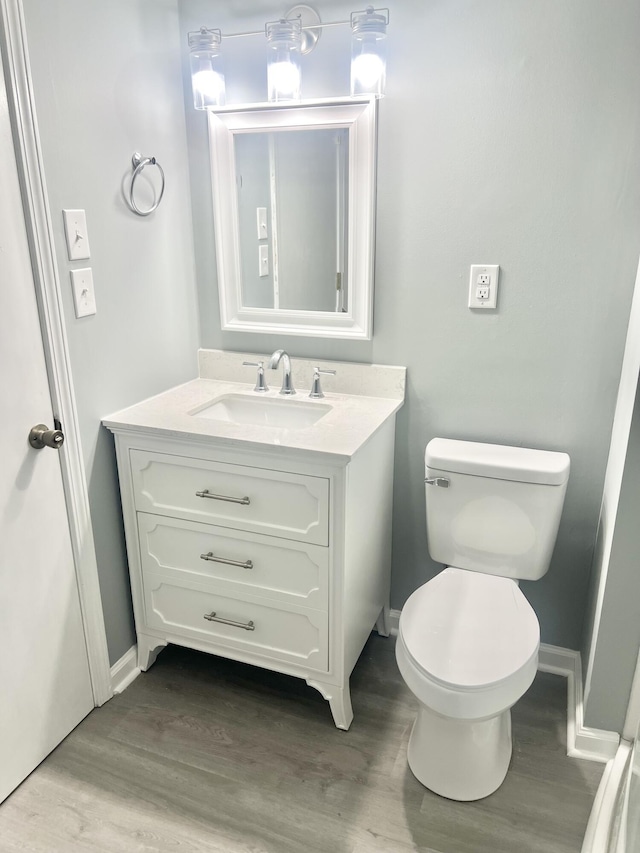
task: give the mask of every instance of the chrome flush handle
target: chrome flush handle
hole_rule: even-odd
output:
[[[428,485],[433,485],[444,488],[448,488],[450,484],[450,480],[446,478],[442,477],[437,477],[433,478],[427,478],[423,481]]]

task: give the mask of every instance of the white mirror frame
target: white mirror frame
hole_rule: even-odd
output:
[[[247,332],[369,340],[372,336],[375,206],[376,134],[377,103],[375,97],[305,101],[295,104],[259,104],[224,107],[209,111],[209,124],[218,283],[222,329]],[[306,128],[332,129],[348,128],[348,258],[347,262],[348,312],[343,313],[297,310],[250,308],[242,305],[240,250],[234,145],[234,133]]]

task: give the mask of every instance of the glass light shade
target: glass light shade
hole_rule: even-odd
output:
[[[274,102],[299,100],[301,95],[301,73],[300,62],[301,40],[301,24],[299,19],[273,22],[266,25],[266,32],[268,43],[267,74],[268,94],[268,100]]]
[[[351,95],[370,94],[380,96],[384,95],[386,79],[386,29],[388,21],[386,17],[374,11],[374,7],[370,6],[364,11],[352,14]]]
[[[220,46],[221,38],[221,31],[202,28],[198,31],[189,33],[190,62],[194,103],[195,109],[204,110],[223,105],[225,101],[225,82],[222,67]]]

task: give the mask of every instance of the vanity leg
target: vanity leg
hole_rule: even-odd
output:
[[[377,632],[380,636],[389,637],[391,632],[390,623],[390,609],[389,604],[385,604],[376,622],[375,627]]]
[[[152,666],[161,650],[166,647],[168,641],[144,635],[138,635],[137,646],[137,656],[138,666],[142,671],[146,671]]]
[[[342,687],[313,680],[307,680],[308,685],[318,690],[325,699],[329,702],[334,722],[337,728],[343,730],[348,730],[353,719],[353,714],[350,696],[350,691],[348,682]]]

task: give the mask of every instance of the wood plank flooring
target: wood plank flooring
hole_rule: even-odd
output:
[[[392,640],[372,635],[351,678],[355,720],[348,734],[334,728],[326,701],[299,680],[172,646],[121,695],[93,712],[0,808],[0,851],[42,853],[153,853],[408,853],[578,853],[603,766],[565,756],[566,679],[541,672],[528,693],[513,710],[514,753],[508,778],[496,794],[476,803],[456,803],[431,794],[416,781],[406,765],[406,747],[415,711],[414,700],[397,672]]]

